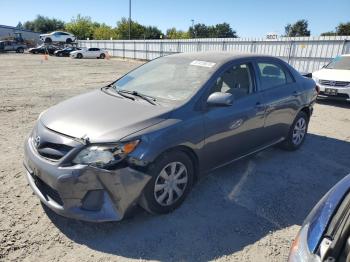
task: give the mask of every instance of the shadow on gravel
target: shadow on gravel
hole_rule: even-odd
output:
[[[346,101],[342,101],[329,99],[317,99],[317,103],[320,104],[330,106],[343,108],[350,109],[350,102]]]
[[[293,225],[300,225],[310,210],[317,202],[333,185],[350,172],[350,143],[343,141],[310,134],[301,149],[295,152],[286,152],[273,147],[254,156],[227,166],[216,171],[200,180],[182,206],[171,214],[159,216],[152,216],[141,210],[134,216],[121,222],[94,224],[62,218],[46,208],[47,214],[55,225],[68,237],[77,243],[85,245],[92,249],[129,258],[140,259],[148,259],[164,261],[175,260],[206,261],[236,252],[268,235],[273,231],[283,229]],[[291,243],[285,241],[280,244],[286,246]]]

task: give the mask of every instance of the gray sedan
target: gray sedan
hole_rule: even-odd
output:
[[[26,140],[24,163],[29,184],[43,203],[59,214],[73,218],[91,221],[119,221],[135,206],[140,205],[150,213],[167,213],[178,207],[189,193],[196,180],[212,170],[276,144],[288,150],[297,150],[304,141],[317,94],[314,81],[303,77],[288,64],[277,58],[247,54],[223,52],[177,54],[157,59],[143,65],[105,87],[70,99],[50,108],[41,114],[33,130]]]

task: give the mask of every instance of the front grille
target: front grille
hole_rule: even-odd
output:
[[[49,201],[49,197],[50,198],[60,205],[63,206],[63,202],[58,192],[45,183],[45,182],[35,175],[31,173],[31,175],[34,180],[35,184],[47,201]]]
[[[72,150],[72,147],[62,144],[57,144],[48,142],[44,142],[38,146],[37,150],[40,155],[46,158],[53,160],[59,160],[64,156],[71,150]]]
[[[339,87],[343,87],[350,86],[350,82],[340,81],[323,80],[319,80],[320,84],[323,85],[328,86]]]

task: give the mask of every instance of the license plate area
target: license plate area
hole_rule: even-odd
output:
[[[324,93],[328,95],[336,96],[338,94],[338,90],[337,89],[329,88],[325,88],[325,92]]]

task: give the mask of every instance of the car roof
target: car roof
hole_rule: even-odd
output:
[[[218,65],[225,64],[225,63],[236,59],[247,58],[275,58],[271,56],[269,56],[256,54],[252,53],[225,51],[212,51],[208,52],[195,52],[183,53],[175,54],[167,57],[174,57],[183,58],[191,60],[199,60],[203,61],[216,63]]]
[[[350,54],[344,54],[340,56],[349,57],[350,55]]]

